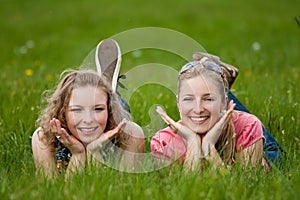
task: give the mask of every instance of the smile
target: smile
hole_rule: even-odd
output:
[[[90,134],[94,132],[99,128],[97,127],[78,127],[77,129],[85,134]]]
[[[191,120],[195,123],[204,123],[204,121],[205,121],[210,117],[207,116],[205,117],[190,117]]]

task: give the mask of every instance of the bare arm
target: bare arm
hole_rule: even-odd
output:
[[[140,154],[144,152],[144,134],[142,129],[136,124],[132,122],[128,121],[124,119],[123,121],[119,123],[117,127],[113,129],[102,134],[98,139],[91,143],[87,147],[87,152],[88,158],[92,158],[95,163],[100,162],[104,163],[105,162],[99,150],[107,143],[112,141],[111,140],[116,134],[122,130],[122,134],[128,134],[128,139],[126,142],[124,149],[117,147],[114,156],[116,160],[121,161],[116,163],[107,163],[108,165],[112,165],[113,168],[123,169],[125,170],[135,168],[138,162],[139,164],[138,160],[142,155]]]
[[[144,133],[141,127],[136,124],[137,123],[131,122],[127,122],[127,123],[124,129],[124,133],[129,135],[129,137],[124,150],[121,155],[122,155],[122,161],[124,161],[120,163],[120,168],[125,167],[126,170],[132,171],[139,170],[140,164],[141,159],[143,159],[144,147]]]
[[[55,176],[56,168],[56,164],[54,154],[51,150],[51,147],[44,143],[41,138],[42,138],[44,133],[42,129],[39,128],[33,133],[32,138],[32,150],[36,168],[39,172],[43,173],[48,177],[53,177],[54,174]]]
[[[224,165],[224,164],[218,152],[215,147],[215,145],[219,138],[222,132],[225,125],[228,124],[231,119],[231,116],[235,105],[232,100],[231,102],[230,100],[227,111],[221,116],[219,121],[202,137],[202,149],[204,158],[212,165],[213,169],[217,169],[218,168],[222,169]]]
[[[144,151],[144,133],[141,127],[136,124],[137,123],[131,122],[127,122],[124,131],[126,134],[129,134],[129,140],[127,145],[126,148],[127,151],[138,153],[143,153]]]
[[[160,107],[158,107],[156,111],[161,117],[170,127],[174,133],[176,133],[182,137],[184,141],[186,148],[186,156],[184,162],[184,167],[186,171],[194,170],[201,165],[201,161],[200,158],[204,156],[202,156],[201,144],[201,140],[200,136],[195,133],[191,130],[183,125],[175,121],[167,115],[167,113]]]
[[[193,140],[189,141],[186,142],[187,151],[186,152],[186,156],[184,162],[184,169],[187,171],[191,171],[196,169],[200,167],[201,164],[200,159],[201,157],[202,159],[201,142],[201,138],[198,136],[196,136]]]
[[[249,167],[254,167],[260,165],[261,166],[263,150],[262,152],[263,146],[263,139],[261,139],[259,140],[250,146],[244,149],[239,153],[237,155],[237,160],[243,165]]]
[[[84,169],[86,160],[86,151],[84,145],[78,140],[73,136],[68,133],[65,129],[61,127],[60,121],[56,119],[52,119],[50,122],[50,125],[52,133],[57,137],[59,141],[69,149],[72,154],[72,156],[68,164],[68,167],[66,172],[68,176],[71,172],[79,171],[81,171]]]

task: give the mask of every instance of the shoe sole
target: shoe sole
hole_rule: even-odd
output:
[[[106,39],[102,41],[97,45],[95,56],[96,65],[98,74],[105,76],[111,84],[112,88],[114,92],[116,91],[117,83],[120,69],[121,57],[121,53],[120,48],[118,44],[115,40],[111,39]]]

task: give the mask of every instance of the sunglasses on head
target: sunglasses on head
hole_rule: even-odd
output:
[[[223,71],[221,67],[215,63],[213,62],[207,61],[201,62],[197,61],[194,61],[190,62],[184,65],[179,72],[179,76],[180,75],[186,72],[190,69],[198,65],[202,66],[207,69],[211,70],[220,74],[221,75],[223,75]]]

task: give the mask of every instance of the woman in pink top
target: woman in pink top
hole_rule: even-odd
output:
[[[237,162],[246,166],[257,166],[263,163],[263,147],[265,140],[263,135],[261,122],[253,115],[247,113],[234,110],[235,104],[231,100],[227,105],[227,98],[226,91],[227,83],[221,68],[211,60],[206,58],[198,61],[188,63],[179,71],[177,104],[180,114],[181,121],[176,122],[167,115],[162,108],[158,107],[157,111],[169,127],[157,132],[151,141],[151,147],[152,155],[157,158],[172,160],[178,160],[183,163],[185,170],[194,170],[201,166],[202,162],[205,160],[209,162],[213,168],[222,168],[226,165],[231,165]]]

